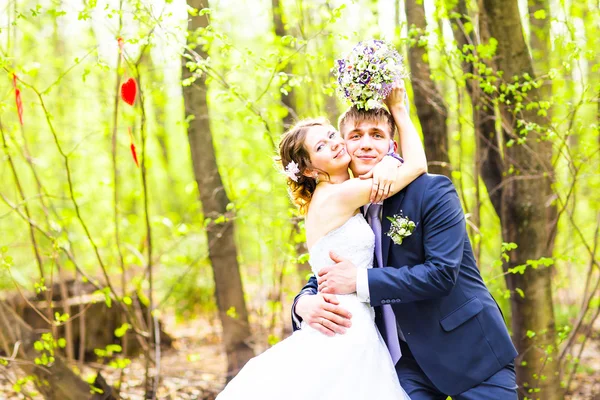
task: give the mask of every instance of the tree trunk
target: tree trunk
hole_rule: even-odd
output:
[[[281,101],[283,105],[287,110],[287,115],[281,120],[284,132],[293,125],[294,119],[298,119],[296,109],[296,100],[294,94],[294,88],[285,84],[281,93]],[[277,38],[281,38],[289,34],[285,27],[283,20],[283,8],[280,0],[272,0],[272,10],[274,30]],[[303,286],[306,280],[306,276],[310,273],[310,266],[307,262],[303,263],[299,262],[295,265]],[[295,252],[297,257],[308,252],[305,241],[301,240],[294,243]],[[292,238],[301,234],[301,228],[299,224],[302,219],[293,217],[292,220]],[[290,80],[293,72],[293,65],[291,61],[288,61],[283,70]]]
[[[293,125],[295,119],[297,119],[294,90],[291,86],[285,90],[286,91],[281,93],[281,101],[283,105],[288,111],[286,115],[283,119],[283,127],[285,131]],[[285,27],[283,20],[283,8],[280,0],[272,0],[272,11],[274,30],[277,37],[280,38],[289,35]],[[282,71],[288,76],[288,80],[292,76],[293,70],[293,64],[289,60]]]
[[[553,53],[551,43],[551,20],[549,0],[528,0],[529,19],[531,28],[530,42],[534,71],[537,77],[547,75],[550,69],[550,58]],[[548,99],[552,97],[552,80],[545,79],[540,89],[540,94],[541,98]],[[574,139],[574,145],[577,145],[577,137],[574,135],[568,139]],[[566,80],[568,86],[569,80]]]
[[[473,80],[470,90],[473,94],[472,103],[475,109],[474,124],[477,135],[477,151],[480,164],[480,172],[492,204],[497,215],[501,220],[503,189],[503,179],[505,167],[501,151],[503,141],[508,135],[503,126],[498,131],[495,125],[497,121],[494,104],[490,101],[484,100],[484,94],[481,90],[477,80]],[[489,43],[490,37],[487,15],[482,10],[479,17],[479,31],[481,43]],[[460,0],[461,13],[467,13],[467,8],[464,4],[465,0]],[[482,0],[478,0],[478,9],[483,10]],[[474,71],[472,64],[470,73]]]
[[[549,0],[528,0],[529,19],[531,28],[530,45],[531,43],[531,51],[534,62],[535,73],[539,76],[548,73],[549,67],[550,55],[552,54],[550,40],[550,11]],[[551,87],[551,81],[545,83]]]
[[[551,163],[552,155],[552,142],[543,139],[535,130],[530,131],[524,144],[518,144],[517,140],[525,137],[517,123],[517,118],[540,124],[544,123],[534,110],[525,110],[516,115],[510,107],[516,102],[509,94],[510,106],[504,105],[501,109],[504,124],[511,130],[505,139],[515,141],[514,145],[505,145],[505,175],[503,179],[501,214],[503,241],[516,243],[519,247],[511,253],[511,258],[506,267],[511,268],[524,264],[528,265],[524,274],[506,274],[507,287],[512,291],[511,303],[513,339],[520,354],[516,364],[518,381],[522,396],[551,400],[563,398],[559,383],[556,351],[555,326],[552,294],[551,269],[543,266],[532,268],[530,260],[537,260],[542,257],[551,257],[554,244],[553,226],[556,222],[556,208],[552,203],[553,194],[551,186],[554,175]],[[490,33],[498,42],[496,62],[499,70],[504,72],[504,77],[512,82],[512,76],[527,74],[534,77],[533,65],[523,34],[517,0],[502,2],[482,0],[488,21]],[[537,100],[538,93],[535,89],[528,92],[528,100]],[[510,165],[514,172],[508,169]]]
[[[408,52],[414,95],[414,101],[422,129],[426,154],[429,165],[429,172],[444,175],[450,177],[451,170],[448,154],[448,135],[446,122],[447,110],[440,92],[431,78],[431,70],[427,56],[427,46],[421,46],[417,44],[412,48]],[[406,0],[405,5],[408,27],[414,26],[424,34],[426,30],[425,12],[423,3],[416,0]]]
[[[465,83],[471,102],[475,144],[475,162],[473,175],[474,179],[476,201],[473,211],[472,223],[479,228],[481,224],[481,198],[479,177],[485,183],[493,208],[499,217],[501,213],[501,206],[503,163],[500,151],[500,146],[496,129],[496,118],[494,105],[481,90],[478,79],[466,79]],[[476,44],[490,41],[484,16],[479,16],[479,38],[475,33],[475,29],[467,30],[467,24],[478,18],[469,18],[469,11],[465,0],[458,0],[457,11],[461,16],[452,21],[452,28],[458,49],[466,56],[474,54],[475,50],[467,50],[469,44]],[[463,75],[475,74],[475,69],[472,62],[462,61]],[[475,241],[474,254],[478,265],[480,265],[481,248],[482,240]]]
[[[0,302],[0,335],[3,344],[9,345],[9,349],[3,349],[11,351],[16,347],[19,349],[15,357],[26,362],[18,362],[19,368],[28,375],[36,376],[37,388],[46,400],[109,400],[117,398],[110,387],[99,374],[93,386],[102,390],[102,394],[98,393],[92,394],[90,390],[90,385],[74,373],[56,348],[53,355],[54,361],[48,366],[35,365],[34,360],[42,356],[42,352],[35,350],[34,343],[40,339],[32,328],[28,325],[4,302]],[[12,352],[6,355],[11,356]]]
[[[215,150],[212,138],[207,100],[207,88],[205,74],[197,69],[202,75],[198,77],[194,84],[183,88],[186,118],[191,113],[194,117],[189,121],[188,134],[194,173],[197,183],[204,216],[212,221],[207,225],[208,251],[214,275],[216,299],[223,330],[223,340],[228,362],[228,378],[236,374],[254,354],[247,342],[251,337],[247,311],[234,238],[234,224],[227,210],[229,202],[217,165]],[[209,55],[201,46],[196,47],[197,30],[204,28],[208,25],[207,15],[190,16],[188,44],[205,61]],[[208,7],[208,0],[189,0],[188,5],[197,11]],[[186,61],[184,57],[183,78],[188,79],[192,74],[185,66]]]
[[[326,29],[320,39],[322,41],[319,45],[322,49],[322,54],[326,56],[327,58],[326,66],[332,66],[336,57],[335,37],[331,29]],[[341,113],[338,104],[336,94],[332,93],[331,95],[325,95],[325,114],[332,125],[337,127],[337,121]],[[330,82],[331,76],[330,68],[323,68],[319,71],[322,76],[322,84],[324,85]],[[326,1],[325,5],[330,13],[334,10],[330,1]]]

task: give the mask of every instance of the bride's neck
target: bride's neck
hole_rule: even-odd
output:
[[[328,182],[334,184],[338,184],[344,182],[349,179],[350,179],[350,176],[347,170],[346,171],[333,174],[330,174],[330,175]]]

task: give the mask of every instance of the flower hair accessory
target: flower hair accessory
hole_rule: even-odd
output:
[[[396,51],[392,45],[384,41],[371,39],[366,41],[360,42],[347,54],[342,58],[337,60],[332,70],[337,80],[338,86],[338,91],[342,97],[348,99],[358,108],[367,110],[380,107],[382,102],[392,90],[393,83],[401,79],[408,77],[408,73],[403,63],[403,57]]]
[[[293,161],[291,161],[285,168],[284,172],[289,178],[295,182],[299,182],[298,181],[300,170],[298,164]]]

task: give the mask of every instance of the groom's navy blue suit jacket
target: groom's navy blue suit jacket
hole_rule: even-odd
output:
[[[379,315],[381,304],[391,304],[408,345],[416,361],[427,376],[442,393],[455,395],[479,384],[514,360],[517,354],[498,306],[481,278],[467,233],[463,210],[452,182],[444,176],[424,174],[401,191],[384,202],[382,222],[382,244],[384,268],[373,268],[368,271],[370,302]],[[385,233],[389,231],[391,223],[386,217],[401,214],[416,223],[415,231],[398,246]],[[316,293],[318,285],[314,276],[301,291]],[[294,330],[299,329],[294,323]]]

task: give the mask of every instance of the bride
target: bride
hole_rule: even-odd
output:
[[[300,121],[284,135],[279,146],[280,159],[285,169],[292,199],[305,216],[305,226],[312,270],[316,275],[320,268],[333,264],[329,256],[329,250],[345,255],[359,268],[372,268],[375,236],[358,208],[371,202],[378,202],[397,193],[426,170],[426,160],[422,144],[412,124],[396,121],[396,125],[411,127],[399,131],[404,164],[392,157],[386,157],[375,167],[372,179],[350,178],[348,168],[351,158],[339,133],[323,119]],[[277,400],[284,399],[400,400],[409,398],[400,385],[389,352],[374,322],[374,311],[370,305],[359,301],[355,294],[338,295],[339,304],[351,313],[351,325],[343,335],[325,335],[313,327],[303,323],[302,329],[251,360],[223,390],[216,400],[245,399]],[[396,84],[385,101],[388,108],[404,107],[405,91],[401,82]],[[409,118],[405,112],[401,118]]]

